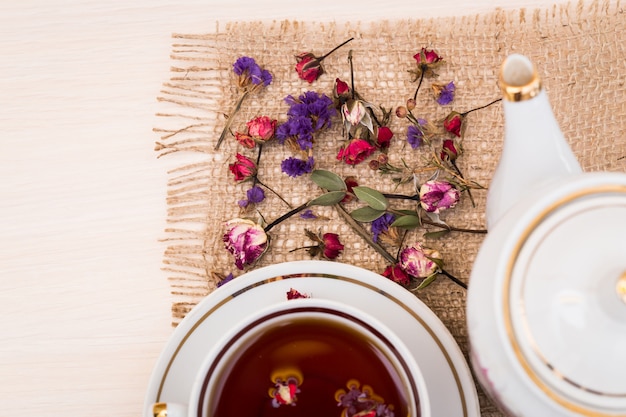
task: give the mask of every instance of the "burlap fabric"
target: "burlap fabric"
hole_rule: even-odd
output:
[[[263,114],[284,121],[287,108],[283,98],[310,90],[331,94],[335,77],[350,80],[347,52],[352,49],[356,90],[368,101],[389,108],[404,104],[416,88],[408,71],[415,68],[414,54],[423,46],[437,50],[447,62],[438,69],[438,82],[456,81],[457,95],[451,106],[440,107],[431,99],[430,80],[426,80],[417,99],[416,115],[433,120],[444,117],[450,110],[465,111],[485,104],[501,96],[496,82],[501,61],[512,52],[528,55],[538,68],[561,128],[585,170],[626,171],[626,20],[620,3],[584,2],[538,10],[501,11],[481,15],[421,20],[331,23],[286,21],[274,22],[232,22],[205,34],[173,34],[171,77],[163,84],[156,151],[179,167],[170,171],[164,268],[169,274],[173,296],[173,323],[177,324],[192,307],[217,286],[214,272],[240,274],[222,243],[223,222],[241,215],[236,201],[243,198],[249,185],[236,184],[227,166],[237,151],[253,157],[255,153],[242,148],[231,135],[217,152],[212,149],[238,96],[232,65],[239,56],[250,56],[273,73],[274,82],[261,93],[248,98],[233,121],[233,130],[244,130],[246,121]],[[304,235],[304,229],[338,233],[346,248],[337,261],[356,265],[381,273],[387,263],[350,229],[331,207],[314,210],[328,220],[303,220],[295,216],[271,230],[271,248],[256,266],[309,258],[307,252],[290,250],[312,244]],[[466,176],[488,187],[502,146],[503,118],[500,103],[470,114],[463,143],[464,153],[457,163]],[[465,290],[442,277],[417,295],[441,318],[466,354],[469,349],[465,321]],[[339,118],[334,128],[318,137],[315,147],[316,167],[358,177],[359,183],[382,191],[411,193],[410,184],[397,190],[391,179],[367,168],[366,163],[353,168],[335,160],[342,139]],[[292,179],[281,172],[279,163],[293,152],[276,143],[265,146],[259,169],[261,179],[296,207],[321,191],[307,178]],[[447,270],[467,283],[483,235],[453,233],[441,239],[428,241],[428,246],[438,249],[444,256]],[[325,74],[312,85],[300,80],[294,70],[294,55],[307,50],[321,55],[350,37],[356,39],[324,61]],[[451,225],[468,228],[484,228],[485,190],[474,190],[475,208],[465,195],[460,204],[442,217]],[[389,153],[392,164],[399,165],[402,157],[413,168],[424,164],[425,153],[405,145],[407,121],[393,117],[390,126],[395,134]],[[268,222],[287,212],[287,206],[268,192],[268,199],[257,208]],[[501,415],[480,391],[482,414],[488,416]],[[421,239],[422,229],[409,235],[407,244]],[[522,194],[533,190],[518,190]]]

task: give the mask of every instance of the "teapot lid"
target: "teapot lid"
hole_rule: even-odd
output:
[[[581,415],[612,415],[626,410],[626,186],[613,184],[576,191],[546,208],[527,226],[516,245],[509,262],[504,291],[504,314],[506,327],[515,355],[532,382],[554,401]]]

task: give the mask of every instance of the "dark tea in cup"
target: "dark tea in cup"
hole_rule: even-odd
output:
[[[209,357],[198,397],[197,417],[279,417],[284,416],[313,417],[351,417],[355,416],[376,417],[424,417],[427,404],[419,404],[425,399],[424,384],[415,361],[402,343],[373,319],[360,312],[347,311],[342,304],[321,300],[289,300],[252,317],[221,341]]]

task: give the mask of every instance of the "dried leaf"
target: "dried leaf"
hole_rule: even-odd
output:
[[[370,207],[376,210],[386,210],[388,206],[388,202],[386,198],[378,191],[368,187],[362,186],[352,188],[354,193],[358,199],[366,203]]]

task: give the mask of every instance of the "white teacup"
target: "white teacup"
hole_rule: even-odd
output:
[[[312,298],[302,298],[278,303],[255,313],[238,323],[211,348],[195,377],[188,404],[157,403],[153,405],[154,417],[207,417],[261,415],[279,407],[300,407],[304,411],[300,415],[327,415],[346,416],[351,414],[342,414],[346,406],[392,408],[396,417],[430,417],[430,407],[425,381],[415,360],[408,349],[399,338],[382,323],[367,313],[338,302]],[[360,392],[361,399],[355,399]]]

